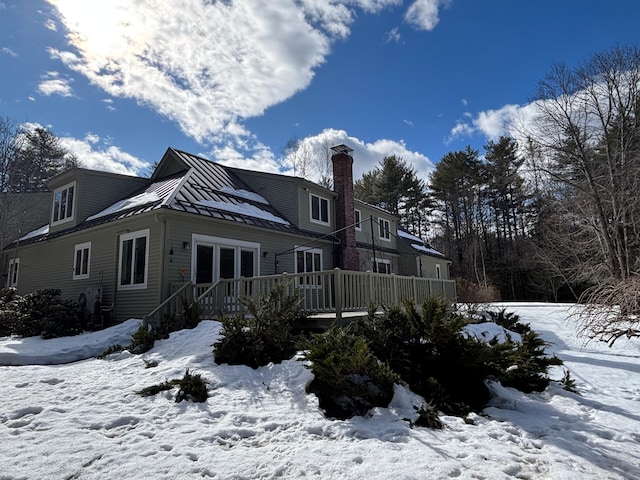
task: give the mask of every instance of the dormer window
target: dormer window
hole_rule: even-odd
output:
[[[329,225],[329,199],[321,197],[314,194],[310,194],[311,216],[311,221],[317,223]]]
[[[64,223],[73,219],[74,212],[76,183],[74,182],[54,190],[52,218],[52,224]]]

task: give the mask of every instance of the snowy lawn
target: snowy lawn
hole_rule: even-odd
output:
[[[7,339],[0,340],[0,364],[33,364],[22,366],[0,366],[0,479],[87,479],[120,478],[132,479],[187,478],[248,479],[264,478],[377,479],[635,479],[640,478],[640,342],[619,341],[612,349],[597,343],[584,344],[575,334],[575,324],[567,320],[568,304],[507,304],[551,344],[550,350],[562,359],[576,381],[580,395],[567,392],[554,382],[544,393],[527,395],[494,384],[494,398],[481,415],[471,415],[475,425],[456,417],[443,417],[446,429],[411,428],[406,418],[416,418],[413,406],[421,401],[399,386],[390,408],[375,410],[370,417],[339,421],[325,419],[314,396],[304,393],[312,375],[301,362],[293,360],[255,370],[241,366],[215,365],[211,349],[221,327],[218,322],[204,321],[195,329],[176,332],[145,355],[134,356],[124,352],[104,360],[88,359],[69,364],[81,355],[123,340],[139,324],[135,320],[104,332],[57,340]],[[174,402],[175,390],[144,398],[135,393],[143,388],[183,376],[187,368],[208,380],[210,397],[206,403]],[[552,370],[552,378],[560,379],[564,372],[562,366]],[[159,362],[155,368],[146,368],[145,360]]]

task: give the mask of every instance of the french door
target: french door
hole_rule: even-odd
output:
[[[230,279],[244,277],[251,277],[259,275],[258,262],[259,244],[255,243],[200,235],[193,235],[193,243],[194,247],[193,267],[194,279],[197,284],[216,282],[221,279]]]

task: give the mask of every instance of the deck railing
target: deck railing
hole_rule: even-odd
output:
[[[184,284],[171,284],[172,295],[166,307],[169,312],[177,312],[180,297],[200,306],[202,318],[211,318],[243,312],[244,308],[240,299],[249,298],[256,302],[273,289],[276,284],[283,284],[285,288],[285,295],[299,297],[301,311],[308,316],[323,313],[335,314],[336,320],[340,324],[344,312],[365,311],[373,306],[395,305],[407,300],[412,300],[419,306],[427,297],[443,297],[450,303],[456,303],[456,286],[454,281],[449,280],[342,270],[334,270],[293,274],[286,274],[230,279],[223,279],[213,284],[197,284],[185,289]],[[180,291],[181,295],[174,293]]]

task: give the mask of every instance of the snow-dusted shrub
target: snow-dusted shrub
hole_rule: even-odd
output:
[[[318,397],[319,404],[329,418],[346,419],[358,415],[364,415],[373,407],[387,407],[393,396],[393,385],[399,380],[386,363],[380,362],[369,347],[365,338],[355,335],[347,328],[335,327],[324,333],[314,335],[305,346],[304,358],[312,363],[308,365],[315,377],[307,389]]]
[[[255,368],[272,363],[279,363],[292,357],[296,352],[296,345],[293,330],[294,321],[300,317],[300,300],[296,297],[286,295],[286,284],[281,283],[276,285],[268,294],[264,295],[256,302],[249,298],[245,298],[240,301],[248,311],[249,315],[238,315],[230,318],[226,317],[221,319],[222,327],[219,340],[214,344],[214,352],[216,364],[226,363],[234,365],[245,365]]]

